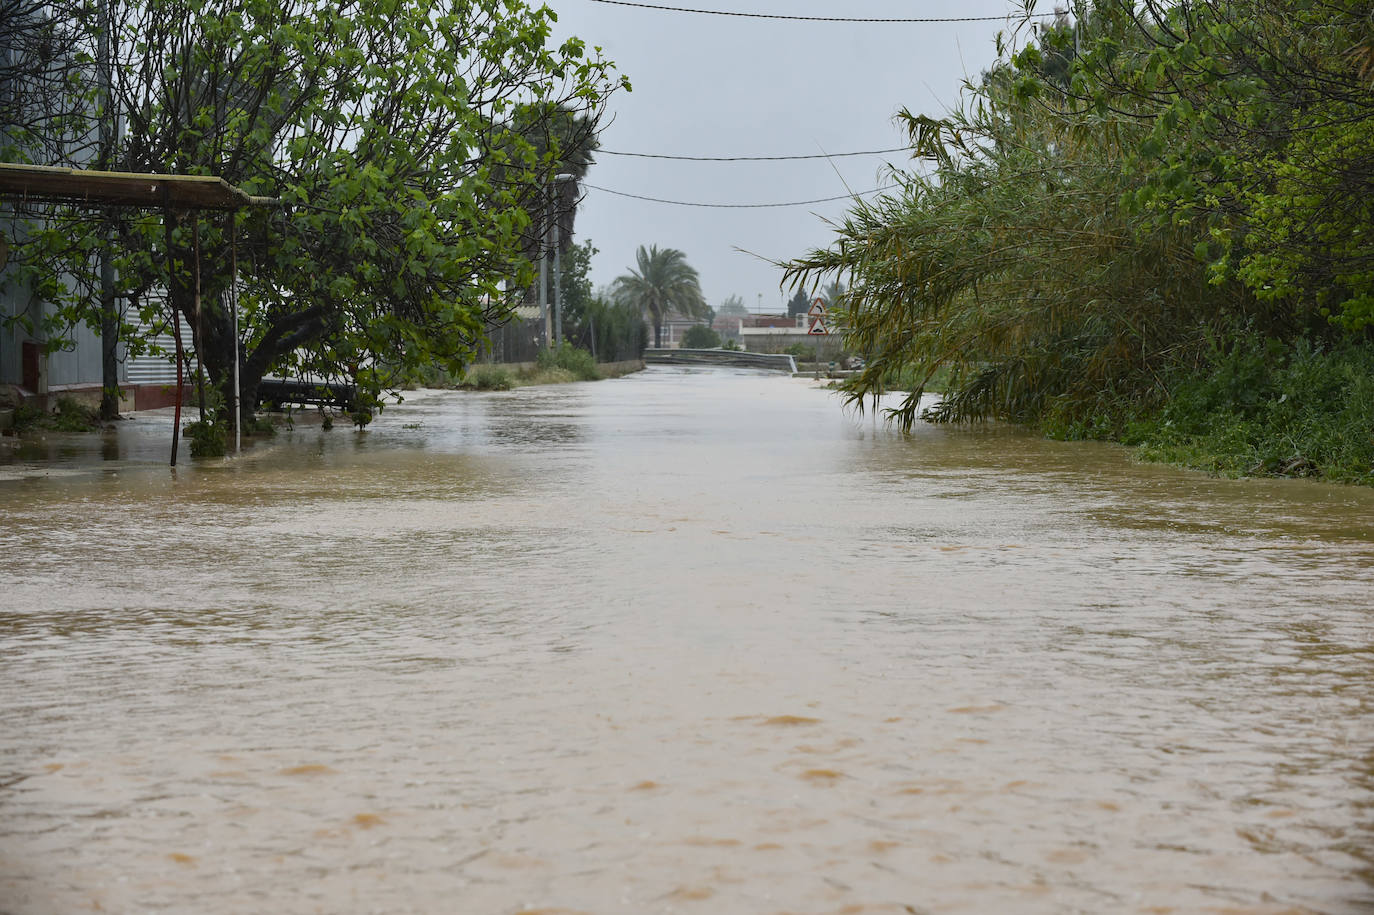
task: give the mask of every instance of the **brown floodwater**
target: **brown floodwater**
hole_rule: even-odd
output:
[[[0,456],[0,912],[391,913],[1359,913],[1374,906],[1374,491],[1299,481],[1227,481],[1133,461],[1118,447],[1048,442],[1008,429],[919,427],[905,437],[802,379],[738,372],[655,368],[620,380],[483,394],[422,392],[360,432],[301,425],[239,458],[166,466],[167,418],[140,417],[104,441],[60,436]]]

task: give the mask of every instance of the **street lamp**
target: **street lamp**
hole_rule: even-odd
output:
[[[561,245],[558,210],[558,203],[560,199],[559,187],[562,183],[575,180],[574,175],[567,173],[559,173],[554,176],[553,252],[554,262],[554,334],[555,344],[561,347],[562,339],[562,297],[560,249]]]

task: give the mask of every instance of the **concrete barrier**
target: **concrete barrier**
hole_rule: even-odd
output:
[[[649,349],[644,352],[644,361],[648,364],[687,365],[705,365],[754,368],[794,373],[798,370],[794,357],[789,354],[769,354],[717,349]]]

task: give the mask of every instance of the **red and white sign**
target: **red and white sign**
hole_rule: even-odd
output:
[[[813,319],[818,318],[824,318],[826,311],[824,300],[818,297],[814,299],[808,311],[808,316]]]
[[[830,332],[825,322],[824,314],[812,318],[808,332],[808,335],[828,335]]]

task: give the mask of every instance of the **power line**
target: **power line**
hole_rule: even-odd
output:
[[[595,154],[602,154],[618,156],[685,161],[722,162],[751,161],[780,161],[835,158],[885,154],[910,151],[908,146],[888,149],[825,154],[770,156],[739,156],[721,157],[689,156],[615,151],[603,149],[594,150]]]
[[[645,201],[665,204],[706,208],[740,209],[745,208],[776,208],[800,206],[851,199],[892,189],[897,185],[889,185],[861,192],[810,200],[779,203],[729,204],[706,203],[674,200],[632,194],[613,190],[582,182],[580,186],[618,196]]]
[[[591,0],[598,3],[654,10],[756,19],[825,22],[866,23],[930,23],[953,22],[1005,21],[1009,16],[937,17],[903,18],[831,17],[766,14],[665,6],[619,0]],[[1032,14],[1029,18],[1049,18],[1058,15],[1054,13]]]

